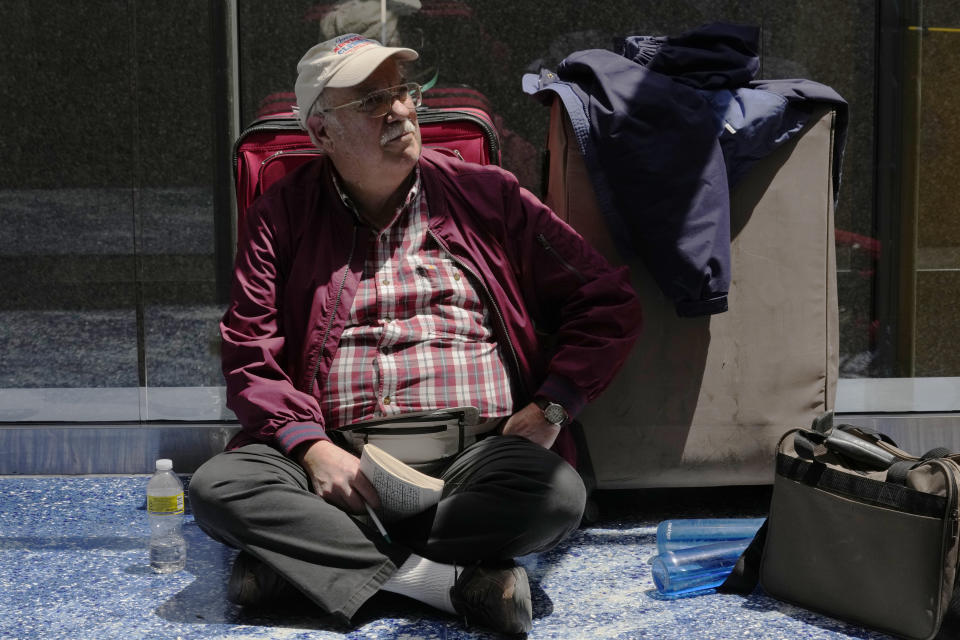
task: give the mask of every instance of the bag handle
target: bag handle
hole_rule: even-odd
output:
[[[872,429],[846,424],[835,425],[833,419],[835,414],[831,411],[820,415],[813,422],[811,431],[798,431],[795,436],[794,447],[800,457],[813,461],[827,454],[832,453],[849,462],[850,466],[865,470],[880,471],[886,470],[904,458],[878,443],[882,442],[897,447],[896,443],[887,435]]]
[[[840,425],[826,434],[814,431],[797,431],[794,436],[794,448],[798,456],[809,461],[815,461],[830,453],[837,455],[855,467],[871,470],[885,470],[901,459],[893,453],[878,445],[876,441],[860,433],[858,428],[847,425]]]
[[[887,470],[894,464],[902,460],[899,456],[877,444],[880,440],[893,444],[892,440],[881,438],[873,438],[867,433],[851,425],[841,425],[832,430],[825,440],[825,447],[830,451],[840,455],[847,459],[855,461],[865,468],[872,470]]]
[[[813,461],[829,452],[834,453],[858,468],[877,471],[887,471],[887,482],[905,486],[908,472],[920,464],[929,460],[954,455],[947,447],[935,447],[919,457],[904,457],[879,445],[880,441],[897,448],[895,441],[885,434],[873,429],[846,424],[834,425],[834,415],[831,410],[814,419],[811,432],[799,431],[795,434],[794,447],[800,457]]]
[[[887,478],[888,482],[894,483],[906,486],[907,473],[920,464],[929,460],[947,457],[953,455],[951,451],[945,447],[935,447],[927,452],[917,460],[902,460],[895,463],[888,469]]]
[[[824,435],[828,435],[836,429],[847,431],[856,431],[866,436],[874,442],[880,440],[888,443],[893,446],[898,446],[894,440],[885,434],[881,432],[871,428],[846,424],[835,425],[834,420],[835,415],[832,410],[823,413],[818,416],[812,421],[811,430]]]
[[[825,444],[826,436],[818,432],[807,432],[799,429],[794,435],[794,448],[798,456],[806,460],[813,461],[827,453]]]

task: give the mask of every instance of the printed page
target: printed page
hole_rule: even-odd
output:
[[[364,448],[361,458],[361,470],[377,491],[381,501],[381,512],[388,518],[397,518],[415,514],[427,509],[439,501],[443,486],[443,481],[426,475],[419,472],[373,445],[368,444]]]

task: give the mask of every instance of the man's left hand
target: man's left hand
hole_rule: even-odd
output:
[[[502,431],[503,435],[514,435],[523,437],[546,448],[551,448],[559,433],[560,427],[547,421],[541,408],[536,403],[531,403],[507,419]]]

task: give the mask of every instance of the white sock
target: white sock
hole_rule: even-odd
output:
[[[384,590],[409,597],[448,613],[456,613],[451,601],[449,592],[456,579],[456,570],[454,565],[435,562],[412,553],[408,558],[381,588]]]

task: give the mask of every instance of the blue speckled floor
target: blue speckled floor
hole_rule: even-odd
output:
[[[295,606],[284,612],[248,612],[225,601],[225,585],[234,551],[208,539],[187,515],[188,564],[184,572],[163,576],[152,574],[147,564],[144,495],[147,476],[107,477],[0,477],[0,640],[27,639],[248,638],[278,639],[351,638],[459,639],[495,637],[479,631],[465,629],[457,620],[395,596],[376,598],[362,610],[356,627],[347,628],[307,607]],[[766,488],[725,489],[598,493],[601,521],[580,530],[551,553],[521,558],[533,581],[535,622],[529,638],[587,638],[594,640],[639,638],[676,639],[774,638],[783,640],[856,638],[878,640],[884,637],[777,602],[757,592],[748,598],[716,594],[673,601],[657,600],[647,562],[654,551],[655,524],[669,517],[763,516],[770,498]]]

